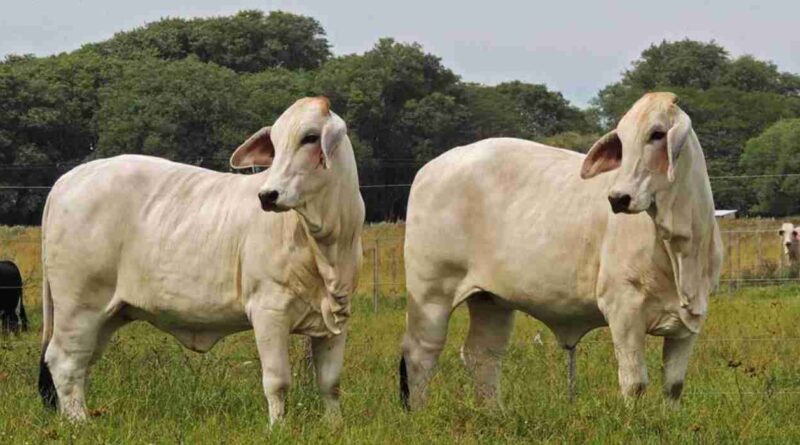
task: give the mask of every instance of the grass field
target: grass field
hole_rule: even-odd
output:
[[[0,229],[0,257],[15,257],[30,283],[25,293],[34,330],[21,336],[0,338],[0,444],[36,444],[51,441],[81,443],[254,443],[433,443],[580,442],[608,443],[743,442],[786,443],[800,442],[800,424],[797,420],[800,391],[800,286],[790,285],[726,290],[714,296],[708,321],[690,364],[682,409],[668,409],[660,393],[660,340],[652,337],[647,344],[651,385],[647,394],[632,407],[626,407],[618,395],[615,363],[607,329],[595,330],[578,346],[578,400],[571,405],[566,398],[566,358],[542,324],[519,314],[511,346],[504,363],[503,388],[506,410],[487,410],[474,404],[470,380],[457,355],[467,330],[466,311],[458,310],[451,324],[449,340],[432,385],[430,403],[424,411],[408,414],[399,407],[396,375],[404,316],[404,297],[381,297],[379,313],[372,314],[371,263],[365,264],[361,293],[356,296],[342,384],[343,424],[333,426],[321,420],[322,408],[304,360],[304,342],[298,336],[291,353],[295,374],[286,422],[274,430],[267,427],[266,403],[262,395],[259,364],[251,333],[228,337],[204,356],[181,348],[174,339],[141,322],[122,329],[92,371],[88,399],[93,419],[84,425],[73,425],[43,410],[36,389],[40,328],[38,244],[10,241],[39,237],[36,229]],[[401,228],[386,224],[371,227],[364,236],[367,249],[379,237],[380,266],[378,270],[382,284],[402,280],[401,267],[392,272],[391,248],[383,240],[401,235]],[[531,341],[541,331],[544,345]],[[763,240],[777,245],[777,234]]]

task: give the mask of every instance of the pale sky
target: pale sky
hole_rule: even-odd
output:
[[[334,54],[360,53],[372,47],[378,38],[389,36],[405,42],[419,42],[427,52],[433,53],[465,80],[491,84],[517,79],[529,82],[547,84],[549,88],[560,91],[576,105],[583,106],[604,86],[619,79],[620,74],[650,43],[687,37],[705,41],[714,39],[735,55],[749,54],[775,62],[781,71],[800,73],[800,0],[709,0],[648,2],[643,0],[593,1],[550,0],[426,1],[335,0],[273,1],[239,0],[0,0],[0,55],[29,53],[47,55],[79,48],[81,44],[107,39],[118,31],[130,29],[164,17],[202,17],[231,14],[242,9],[283,10],[311,16],[319,20],[327,32]]]

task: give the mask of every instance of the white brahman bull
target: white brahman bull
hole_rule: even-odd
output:
[[[272,126],[261,129],[232,153],[232,168],[271,167],[255,175],[226,174],[156,158],[128,155],[86,163],[58,179],[48,198],[42,224],[44,332],[39,388],[44,401],[73,420],[86,417],[84,389],[89,365],[98,358],[115,330],[133,320],[144,320],[177,338],[186,347],[199,352],[208,351],[222,336],[253,328],[263,371],[263,383],[271,424],[282,418],[291,373],[288,353],[290,333],[310,335],[317,380],[328,414],[338,415],[339,378],[343,359],[350,294],[355,290],[362,253],[360,237],[364,216],[354,155],[343,120],[331,111],[326,98],[304,98],[289,107]]]
[[[405,241],[405,260],[408,293],[407,322],[400,368],[401,397],[408,408],[418,408],[424,403],[427,384],[446,338],[448,321],[454,308],[466,301],[470,316],[469,332],[461,353],[465,363],[475,376],[478,400],[499,403],[500,361],[507,348],[515,309],[532,315],[551,328],[561,346],[569,351],[569,393],[574,396],[574,347],[589,330],[609,325],[618,362],[619,385],[625,398],[642,394],[648,382],[645,360],[645,334],[664,336],[664,393],[676,403],[680,396],[692,346],[706,316],[709,293],[718,281],[722,258],[721,241],[704,156],[688,116],[678,107],[672,93],[652,93],[640,99],[613,130],[595,143],[588,156],[517,139],[490,139],[448,151],[422,168],[415,178],[410,194]]]
[[[798,234],[797,228],[791,223],[783,223],[778,233],[782,239],[783,249],[783,254],[786,259],[786,263],[791,267],[795,267],[800,261],[800,237]]]

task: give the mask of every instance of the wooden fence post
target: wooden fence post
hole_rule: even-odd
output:
[[[737,290],[741,287],[742,274],[742,268],[741,259],[742,261],[741,242],[742,234],[740,233],[737,237]]]
[[[399,254],[397,246],[392,247],[392,255],[390,256],[391,262],[391,288],[394,296],[399,293],[396,270],[397,266],[397,258]]]
[[[735,275],[733,269],[733,250],[732,246],[733,242],[732,240],[733,236],[732,232],[728,232],[727,241],[727,246],[728,267],[727,273],[729,281],[729,289],[733,288],[734,279]]]
[[[757,233],[757,256],[759,275],[763,274],[764,264],[763,258],[762,241],[762,232],[760,229]]]
[[[373,252],[373,307],[374,313],[378,314],[378,300],[380,283],[379,278],[379,242],[376,236]]]

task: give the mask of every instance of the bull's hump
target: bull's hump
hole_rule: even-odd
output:
[[[540,177],[545,174],[552,175],[562,181],[567,177],[573,182],[580,182],[578,175],[584,158],[582,154],[529,141],[511,138],[495,138],[483,140],[466,146],[457,147],[444,153],[427,164],[420,170],[414,182],[414,188],[424,188],[430,191],[440,187],[451,188],[453,183],[470,183],[487,184],[491,182],[500,183],[517,183],[519,178],[526,178]]]

